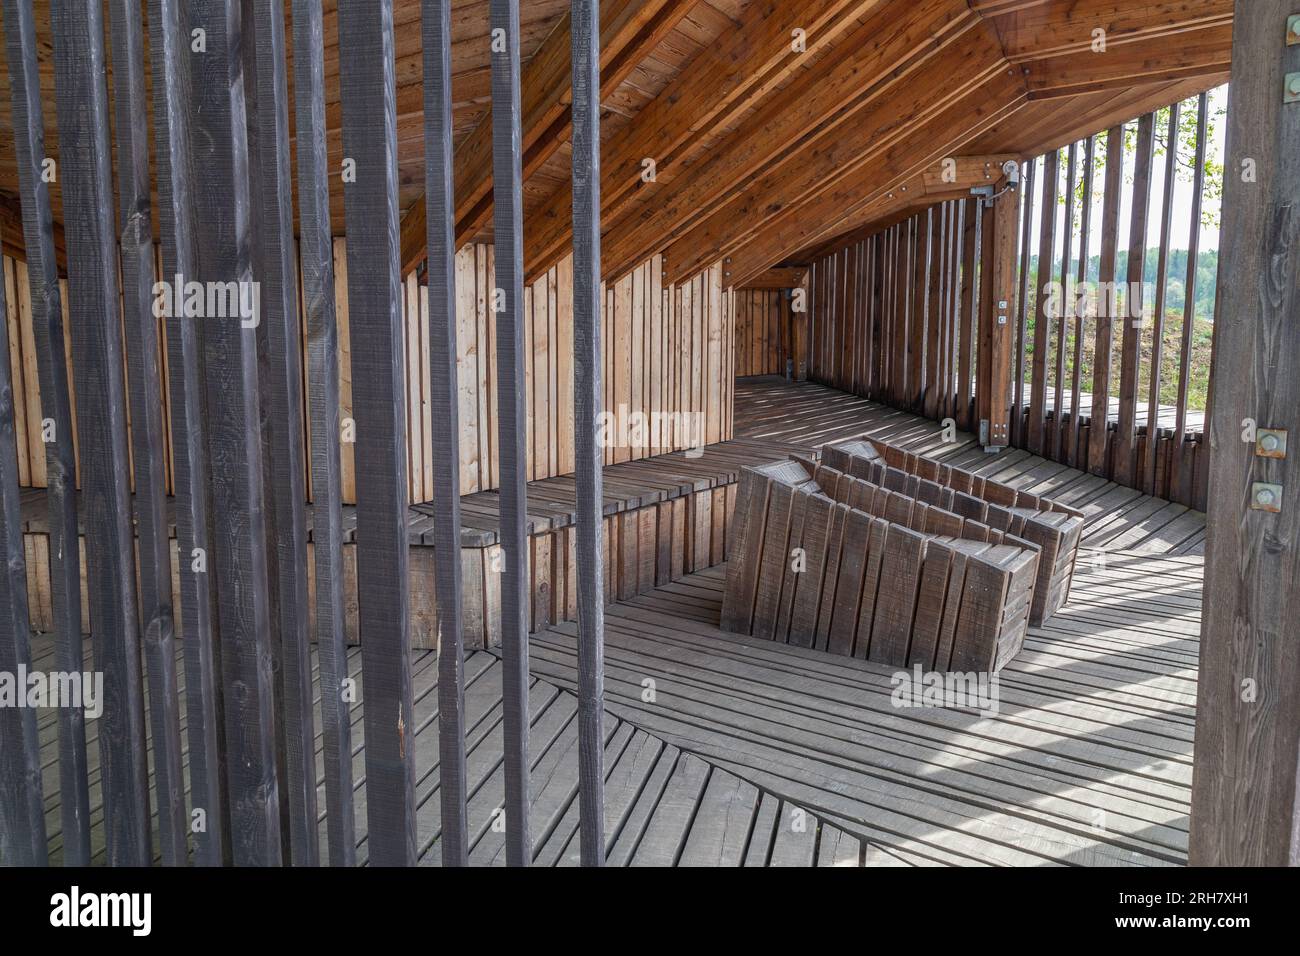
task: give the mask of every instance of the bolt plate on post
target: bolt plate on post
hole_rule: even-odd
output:
[[[1284,92],[1284,103],[1289,104],[1293,104],[1300,103],[1300,72],[1287,74],[1286,79],[1286,84]]]
[[[1257,457],[1276,459],[1285,459],[1287,455],[1287,429],[1258,429],[1257,434],[1256,449],[1255,453]]]
[[[1252,483],[1250,509],[1272,513],[1281,513],[1283,487],[1279,484],[1261,482]]]
[[[1300,45],[1300,14],[1289,16],[1287,26],[1287,45],[1290,46]]]

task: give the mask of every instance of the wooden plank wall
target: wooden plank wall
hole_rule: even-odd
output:
[[[736,290],[735,295],[735,360],[737,377],[786,374],[786,361],[793,353],[790,340],[791,332],[791,316],[787,294],[784,290]]]
[[[974,315],[978,301],[969,282],[978,269],[979,245],[974,239],[977,222],[974,200],[941,203],[814,262],[810,274],[810,335],[808,373],[812,380],[936,418],[955,416],[962,428],[972,428],[974,412],[972,363],[978,323]]]
[[[630,421],[620,440],[606,446],[605,463],[634,460],[732,437],[732,384],[735,374],[734,300],[756,294],[724,291],[720,266],[715,265],[681,286],[664,285],[662,259],[655,257],[604,289],[605,409]],[[573,385],[572,259],[568,256],[525,290],[528,479],[535,480],[574,472]],[[494,418],[496,375],[494,323],[490,321],[493,247],[474,243],[456,254],[461,494],[498,488],[498,449]],[[3,263],[9,309],[8,328],[20,481],[24,487],[45,487],[45,460],[26,262],[5,256]],[[413,272],[404,282],[408,404],[408,466],[412,502],[433,500],[432,411],[429,362],[428,290]],[[346,438],[346,421],[352,417],[352,381],[347,296],[346,240],[335,239],[334,262],[339,331],[341,417],[345,425],[342,466],[344,504],[356,503],[354,447]],[[167,489],[172,492],[170,399],[163,397],[168,437]],[[160,318],[159,335],[166,373],[166,327]],[[645,417],[645,430],[637,430],[638,414]]]
[[[1170,278],[1185,281],[1187,303],[1194,302],[1198,229],[1192,229],[1187,275],[1170,276],[1172,192],[1160,189],[1149,154],[1153,128],[1169,129],[1169,117],[1152,113],[1026,163],[1011,319],[1010,444],[1199,510],[1205,510],[1208,456],[1201,424],[1189,416],[1188,383],[1194,362],[1191,307],[1185,307],[1174,402],[1160,403],[1159,351],[1152,348],[1155,330],[1163,330]],[[980,427],[975,402],[981,306],[985,224],[973,199],[939,203],[811,264],[809,375],[816,381],[939,420],[952,416],[965,431]],[[1129,321],[1044,309],[1046,283],[1102,282],[1096,293],[1104,310],[1109,280],[1141,289],[1149,320]],[[1173,106],[1197,116],[1191,216],[1198,225],[1205,194],[1206,95]],[[1095,163],[1109,142],[1119,146],[1128,139],[1136,144],[1125,163]],[[1145,420],[1154,414],[1161,423],[1153,455]],[[1092,421],[1108,407],[1110,420],[1102,435],[1093,435]],[[1158,268],[1142,270],[1148,247],[1159,250]],[[1121,209],[1130,209],[1127,239],[1121,248]],[[1090,362],[1083,351],[1091,343],[1109,360]],[[1043,264],[1040,278],[1031,286],[1031,256]],[[1062,256],[1067,220],[1073,241]],[[1088,272],[1089,261],[1100,251],[1100,266]],[[742,328],[744,310],[737,308],[737,329]],[[1119,202],[1122,189],[1137,201]],[[1166,182],[1172,167],[1161,157]],[[1031,223],[1039,228],[1030,249]]]

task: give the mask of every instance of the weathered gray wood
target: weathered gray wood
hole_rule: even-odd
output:
[[[602,580],[597,538],[601,525],[603,451],[596,439],[602,408],[600,153],[600,5],[598,0],[572,0],[570,20],[572,57],[572,131],[574,383],[578,529],[578,608],[581,654],[579,701],[581,832],[582,861],[587,867],[604,865],[604,815],[602,722],[604,689]]]
[[[164,866],[188,863],[186,811],[181,746],[165,478],[166,440],[159,358],[158,320],[153,310],[155,270],[149,172],[148,109],[145,90],[143,36],[138,3],[120,0],[111,4],[121,263],[135,497],[138,520],[139,588],[142,637],[148,680],[160,849]]]
[[[105,724],[100,740],[108,863],[141,866],[152,862],[143,686],[130,493],[130,467],[115,228],[105,64],[103,9],[99,4],[59,3],[51,7],[65,218],[69,265],[69,308],[78,410],[79,447],[86,511],[87,592],[96,670],[104,674]],[[173,790],[167,795],[169,861],[178,862],[179,852]]]
[[[329,860],[332,866],[353,866],[356,862],[355,813],[352,796],[351,727],[344,699],[344,681],[347,676],[342,560],[341,465],[338,340],[329,198],[329,163],[326,142],[322,13],[320,0],[294,0],[293,15],[298,182],[303,299],[307,330],[309,401],[311,427],[312,533],[315,568],[315,637],[319,654]]]
[[[491,0],[490,23],[494,36],[491,60],[494,188],[495,294],[498,395],[497,415],[500,456],[501,533],[505,562],[502,578],[502,641],[506,671],[505,703],[506,713],[506,815],[510,865],[523,866],[529,863],[531,842],[528,830],[528,726],[527,722],[528,624],[527,540],[525,526],[527,508],[526,475],[527,457],[523,264],[523,216],[520,77],[520,33],[518,0]]]
[[[220,645],[212,566],[212,511],[206,413],[207,395],[201,324],[173,312],[166,319],[170,392],[176,531],[180,573],[181,619],[184,656],[191,807],[202,812],[205,825],[192,833],[195,863],[208,866],[219,865],[230,856],[222,684],[219,675]],[[191,145],[190,23],[178,0],[150,0],[149,16],[155,148],[163,272],[173,283],[197,276],[194,195],[197,175]]]
[[[1094,334],[1094,361],[1092,391],[1092,405],[1087,447],[1087,470],[1096,475],[1109,475],[1108,448],[1108,415],[1112,361],[1113,319],[1110,308],[1100,306]],[[1098,280],[1101,288],[1110,288],[1115,280],[1123,168],[1122,157],[1123,127],[1113,127],[1107,131],[1100,262]]]
[[[283,724],[280,739],[281,795],[288,802],[288,849],[293,865],[319,865],[315,779],[309,762],[315,737],[311,695],[308,619],[306,494],[304,456],[301,338],[298,296],[297,252],[294,240],[283,0],[262,0],[251,5],[252,15],[245,28],[245,64],[253,69],[245,87],[251,91],[249,158],[252,212],[255,228],[254,273],[260,287],[259,347],[264,373],[260,379],[267,442],[264,451],[268,510],[269,558],[277,618],[277,720]]]
[[[460,546],[460,470],[459,403],[456,374],[456,329],[455,206],[453,188],[451,93],[451,9],[448,0],[425,0],[423,11],[424,49],[425,186],[428,205],[429,295],[429,352],[434,450],[434,506],[439,518],[434,528],[436,554],[453,557]],[[441,794],[442,804],[442,862],[444,866],[468,865],[465,810],[464,643],[460,561],[438,559],[435,568],[438,602],[438,674]]]
[[[14,137],[23,220],[23,234],[31,294],[32,324],[43,418],[53,426],[53,434],[44,440],[51,564],[51,582],[58,669],[70,673],[82,668],[81,602],[76,493],[76,459],[64,343],[63,314],[53,236],[53,221],[45,172],[44,124],[37,45],[31,0],[4,0],[3,6]],[[91,853],[85,715],[77,708],[60,709],[60,784],[65,858],[76,865],[88,865]]]
[[[1300,72],[1300,47],[1285,45],[1285,23],[1296,7],[1287,0],[1240,0],[1236,5],[1225,168],[1236,173],[1249,158],[1257,172],[1256,182],[1231,173],[1225,177],[1220,274],[1232,280],[1221,289],[1213,374],[1215,412],[1210,421],[1210,485],[1205,590],[1209,596],[1202,629],[1189,861],[1196,865],[1300,865],[1300,796],[1297,792],[1297,760],[1300,755],[1300,697],[1294,693],[1300,668],[1300,644],[1295,639],[1295,621],[1300,608],[1296,543],[1300,538],[1300,486],[1294,446],[1286,459],[1256,458],[1254,444],[1242,441],[1242,420],[1300,435],[1300,379],[1293,366],[1300,342],[1300,106],[1282,102],[1287,77]],[[1252,508],[1255,482],[1281,484],[1277,512]]]
[[[14,407],[8,335],[0,335],[0,551],[4,560],[4,573],[0,575],[0,674],[17,675],[21,667],[31,669],[30,624],[14,423]],[[48,863],[40,751],[36,709],[26,707],[0,706],[0,865],[34,866]],[[7,328],[8,317],[5,282],[0,281],[0,316]],[[74,794],[62,794],[65,801]]]
[[[394,42],[391,0],[344,0],[339,5],[339,32],[349,40],[340,45],[344,151],[356,164],[357,178],[344,186],[354,412],[356,421],[358,597],[366,692],[365,733],[369,859],[376,865],[413,865],[416,861],[414,771],[414,749],[407,740],[412,730],[408,549],[405,524],[408,492],[406,452],[397,436],[406,435],[405,363],[401,301]]]

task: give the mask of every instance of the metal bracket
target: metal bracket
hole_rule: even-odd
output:
[[[1263,482],[1256,482],[1252,484],[1250,509],[1272,513],[1280,513],[1282,508],[1283,485]]]
[[[1300,14],[1288,16],[1287,29],[1287,45],[1290,46],[1300,45]]]
[[[1284,92],[1284,104],[1291,104],[1300,103],[1300,72],[1291,73],[1286,76],[1286,84]]]
[[[1285,459],[1287,455],[1287,429],[1258,429],[1255,453],[1257,457],[1276,459]]]

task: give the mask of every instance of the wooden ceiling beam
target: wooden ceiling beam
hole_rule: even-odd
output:
[[[983,121],[1006,99],[1024,98],[1023,76],[1006,64],[995,33],[986,23],[977,22],[951,47],[946,57],[928,62],[888,96],[872,102],[828,142],[794,152],[751,181],[748,187],[669,245],[665,255],[665,281],[679,281],[768,230],[771,223],[833,191],[865,166],[897,165],[906,176],[945,155],[934,148],[948,150],[954,143],[952,131],[966,131]],[[927,140],[916,142],[917,129],[933,130],[937,118],[946,122]],[[917,152],[906,153],[907,143],[917,143]],[[964,113],[952,110],[955,103],[963,104]],[[964,65],[960,73],[953,70],[954,61]]]
[[[1076,0],[1072,2],[1051,2],[1013,11],[995,18],[1007,57],[1013,63],[1072,53],[1087,56],[1105,57],[1124,44],[1146,42],[1215,26],[1232,26],[1233,0],[1144,0],[1140,2],[1117,3],[1113,0]],[[1105,41],[1105,52],[1095,51],[1099,38]]]
[[[713,135],[788,80],[823,49],[838,41],[885,0],[807,0],[799,4],[783,4],[765,0],[749,4],[739,28],[720,37],[718,44],[699,53],[676,78],[625,127],[603,144],[601,187],[603,219],[614,222],[636,194],[648,159],[658,168],[687,159]],[[529,276],[536,276],[564,256],[571,239],[571,187],[561,186],[531,220],[526,252]],[[795,50],[794,33],[803,30],[804,51]]]
[[[1040,99],[1113,89],[1131,88],[1136,84],[1168,81],[1227,71],[1231,63],[1232,25],[1216,25],[1180,34],[1177,42],[1124,44],[1097,55],[1062,54],[1026,62],[1023,66],[1031,98]]]
[[[780,290],[798,287],[802,282],[807,273],[806,267],[800,266],[794,266],[769,269],[754,277],[738,288],[746,290]]]
[[[919,0],[902,13],[892,6],[879,8],[836,46],[835,50],[767,100],[697,164],[684,171],[679,164],[660,165],[656,182],[639,186],[633,207],[606,229],[603,251],[607,275],[623,275],[732,197],[754,176],[771,169],[782,157],[834,136],[865,106],[914,74],[925,61],[941,55],[967,30],[980,22],[963,0]]]
[[[801,250],[814,247],[845,231],[846,224],[859,225],[875,217],[871,207],[893,192],[905,196],[924,189],[924,172],[931,166],[960,153],[961,145],[1015,112],[1028,101],[1018,76],[1000,70],[991,80],[910,128],[906,136],[854,166],[831,187],[800,203],[792,203],[777,216],[766,221],[761,230],[748,233],[741,241],[725,246],[721,253],[731,281],[743,281]],[[919,176],[923,183],[918,187],[912,183]]]
[[[533,174],[569,138],[571,126],[571,43],[570,18],[566,14],[527,64],[521,83],[523,99],[521,116],[524,178]],[[609,96],[644,57],[660,43],[694,5],[695,0],[611,0],[602,11],[601,61],[601,97]],[[458,247],[473,237],[487,221],[492,211],[492,126],[490,109],[455,153],[456,243]],[[402,271],[407,272],[425,257],[427,227],[425,202],[422,196],[408,208],[401,225]]]

